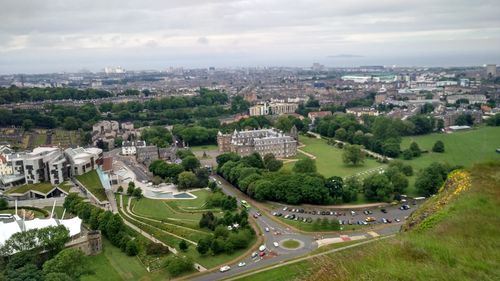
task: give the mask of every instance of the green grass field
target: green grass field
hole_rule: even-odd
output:
[[[415,141],[419,146],[421,150],[428,150],[430,153],[423,153],[422,156],[409,160],[405,161],[412,165],[414,169],[419,169],[424,168],[433,162],[446,162],[452,165],[462,165],[470,168],[474,164],[490,160],[500,160],[500,153],[496,153],[495,149],[500,148],[500,127],[481,127],[476,129],[448,134],[433,134],[421,136],[406,137],[402,139],[401,150],[409,148],[411,142]],[[434,143],[440,139],[445,145],[445,153],[435,153],[431,151]]]
[[[103,238],[103,252],[97,256],[87,257],[86,258],[89,265],[89,269],[94,272],[94,274],[82,276],[81,281],[98,281],[102,280],[113,281],[132,280],[151,281],[168,280],[168,274],[165,270],[161,270],[151,273],[148,272],[137,257],[130,257],[114,246],[107,240]]]
[[[453,165],[462,165],[470,168],[473,164],[490,160],[496,160],[500,159],[500,153],[495,152],[496,148],[500,148],[500,127],[480,127],[471,130],[447,134],[432,134],[421,136],[404,137],[401,146],[402,150],[409,148],[411,142],[415,141],[419,146],[421,150],[427,150],[429,153],[424,153],[419,157],[403,161],[411,165],[414,170],[414,176],[409,177],[409,186],[406,193],[411,196],[419,196],[414,186],[418,170],[425,168],[434,162],[444,162]],[[435,153],[431,151],[434,143],[440,139],[445,145],[445,153]]]
[[[89,172],[82,175],[76,176],[76,179],[82,183],[90,192],[100,200],[102,201],[107,200],[107,199],[104,188],[101,182],[97,173],[98,172],[94,170]]]
[[[193,146],[189,148],[194,152],[197,151],[208,151],[217,150],[218,148],[218,146],[216,145],[203,145],[201,146]]]
[[[472,170],[472,187],[444,205],[435,213],[430,213],[429,217],[409,231],[388,240],[378,241],[371,244],[335,253],[253,275],[239,280],[350,280],[500,280],[500,227],[500,216],[497,215],[500,210],[500,190],[497,185],[500,178],[500,161],[495,164],[475,166]],[[437,194],[436,201],[444,198]]]
[[[28,184],[12,188],[7,191],[6,194],[12,194],[16,193],[21,194],[25,193],[28,191],[32,190],[40,192],[44,194],[48,193],[49,191],[53,189],[52,183],[48,182],[43,182],[45,183],[32,184]]]
[[[368,158],[367,157],[363,165],[354,166],[350,165],[345,165],[342,160],[342,149],[337,148],[327,144],[326,140],[300,136],[299,141],[306,146],[300,149],[315,156],[316,156],[316,164],[318,172],[326,177],[335,176],[339,176],[344,177],[353,175],[365,171],[377,168],[384,166],[384,164],[379,163],[372,159]],[[294,162],[284,164],[284,169],[292,169]]]

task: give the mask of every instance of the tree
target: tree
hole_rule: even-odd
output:
[[[6,280],[13,281],[43,281],[43,276],[34,263],[28,263],[16,269],[7,269],[5,273]]]
[[[438,142],[437,140],[433,146],[432,150],[433,152],[442,153],[445,151],[444,143],[440,140],[438,140]]]
[[[335,176],[328,178],[325,182],[325,187],[328,188],[330,196],[334,198],[341,198],[343,193],[343,187],[344,183],[342,178],[337,176]]]
[[[350,202],[356,201],[358,193],[362,190],[363,186],[362,182],[359,178],[355,176],[351,176],[346,179],[344,183],[343,193],[342,196],[342,200],[347,203]]]
[[[211,181],[208,183],[208,187],[213,193],[218,187],[215,181]]]
[[[179,249],[184,252],[186,252],[189,246],[187,242],[185,240],[181,240],[179,244]]]
[[[176,256],[174,257],[169,257],[166,261],[166,267],[169,274],[173,277],[179,276],[182,273],[190,271],[194,269],[194,265],[192,260],[191,259],[187,257],[182,257]]]
[[[274,127],[284,132],[289,132],[291,129],[293,125],[292,121],[286,116],[280,116],[276,121]]]
[[[129,256],[136,256],[139,252],[139,246],[138,242],[134,239],[131,239],[130,241],[129,239],[125,246],[125,253]]]
[[[444,125],[444,120],[442,119],[437,119],[436,125],[436,129],[439,131],[442,131],[443,130],[445,126]]]
[[[463,114],[459,116],[458,117],[456,120],[455,125],[464,126],[464,125],[471,126],[473,125],[473,122],[474,120],[471,114]]]
[[[358,165],[363,163],[365,158],[365,154],[362,147],[359,145],[346,145],[343,150],[344,150],[342,155],[343,161],[346,164]]]
[[[81,127],[81,121],[78,119],[72,116],[69,116],[65,118],[63,122],[63,128],[66,130],[76,130]]]
[[[210,248],[212,241],[212,237],[210,236],[206,236],[208,237],[203,238],[198,241],[197,248],[196,248],[199,254],[204,255],[210,250]]]
[[[133,192],[133,196],[137,198],[138,199],[142,198],[143,197],[142,190],[142,189],[138,187],[139,188],[136,188]]]
[[[184,170],[189,171],[193,171],[198,168],[200,167],[200,161],[194,156],[188,156],[183,159],[181,164],[184,168]]]
[[[31,130],[33,128],[34,124],[32,120],[30,119],[25,119],[24,121],[23,119],[22,125],[23,129],[27,131]]]
[[[394,191],[402,195],[410,183],[403,173],[398,170],[391,172],[389,174],[386,170],[386,174],[392,184]]]
[[[117,188],[117,192],[120,193],[124,192],[123,191],[123,187],[121,186],[120,186]]]
[[[296,173],[315,173],[317,170],[316,166],[315,161],[309,158],[299,159],[294,165],[293,170]]]
[[[383,174],[377,174],[372,176],[365,178],[363,185],[365,196],[368,200],[375,201],[388,201],[392,192],[393,192],[393,188],[391,183],[387,176]]]
[[[347,139],[347,133],[346,129],[342,128],[340,128],[335,131],[335,138],[341,141],[346,141]]]
[[[134,192],[135,188],[135,183],[133,182],[129,182],[127,190],[127,194],[128,196],[132,196]]]
[[[413,157],[413,152],[409,149],[405,149],[402,154],[403,155],[403,159],[407,160],[411,160]]]
[[[415,182],[415,186],[419,194],[426,197],[436,193],[441,186],[444,182],[450,169],[449,165],[434,162],[427,167],[420,171],[417,177]]]
[[[73,281],[76,279],[72,279],[68,274],[64,273],[59,273],[59,272],[57,273],[50,273],[45,275],[44,277],[44,281]]]
[[[45,262],[43,266],[43,272],[46,276],[51,273],[64,273],[68,275],[73,280],[77,280],[83,275],[88,272],[86,265],[87,261],[84,254],[81,250],[77,249],[68,248],[61,251],[53,258]]]
[[[193,172],[189,171],[185,171],[185,172],[180,173],[178,177],[178,188],[181,189],[187,189],[192,188],[196,186],[198,180],[196,176]]]
[[[7,208],[8,204],[7,200],[4,198],[0,198],[0,209],[3,209]]]
[[[421,151],[417,143],[416,142],[413,142],[410,144],[410,148],[409,148],[412,153],[413,157],[419,157],[421,155]]]

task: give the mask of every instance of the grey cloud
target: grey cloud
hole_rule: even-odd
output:
[[[390,61],[393,57],[418,56],[439,56],[448,52],[457,55],[449,64],[460,64],[464,57],[473,57],[473,53],[486,54],[490,60],[499,60],[500,53],[495,50],[500,40],[500,2],[492,0],[411,0],[407,1],[393,0],[334,0],[223,0],[215,1],[193,0],[136,0],[81,0],[69,1],[47,0],[4,1],[0,10],[0,62],[12,64],[26,61],[26,54],[41,54],[56,61],[61,55],[61,50],[71,50],[72,55],[82,59],[71,59],[70,53],[64,53],[65,59],[58,62],[58,66],[67,61],[73,64],[82,61],[91,61],[96,66],[102,67],[102,60],[94,59],[100,52],[121,53],[117,60],[132,60],[143,52],[137,50],[155,48],[157,56],[166,56],[164,50],[183,50],[183,60],[193,64],[193,57],[203,62],[217,56],[216,63],[236,63],[241,61],[214,52],[231,50],[246,57],[248,63],[259,62],[272,64],[289,60],[289,64],[325,59],[342,58],[343,63],[353,59],[354,63],[377,59]],[[484,56],[477,55],[478,64],[484,62]],[[349,53],[364,57],[349,57]]]

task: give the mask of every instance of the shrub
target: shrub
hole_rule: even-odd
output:
[[[442,141],[438,140],[439,141],[436,141],[432,149],[433,152],[442,153],[445,151],[444,143]]]

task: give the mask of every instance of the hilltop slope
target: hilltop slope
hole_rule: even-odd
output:
[[[438,194],[432,198],[411,216],[403,228],[403,232],[393,239],[377,242],[364,248],[345,251],[313,262],[314,266],[298,279],[305,280],[455,280],[500,280],[500,162],[480,164],[468,170],[453,172]]]

